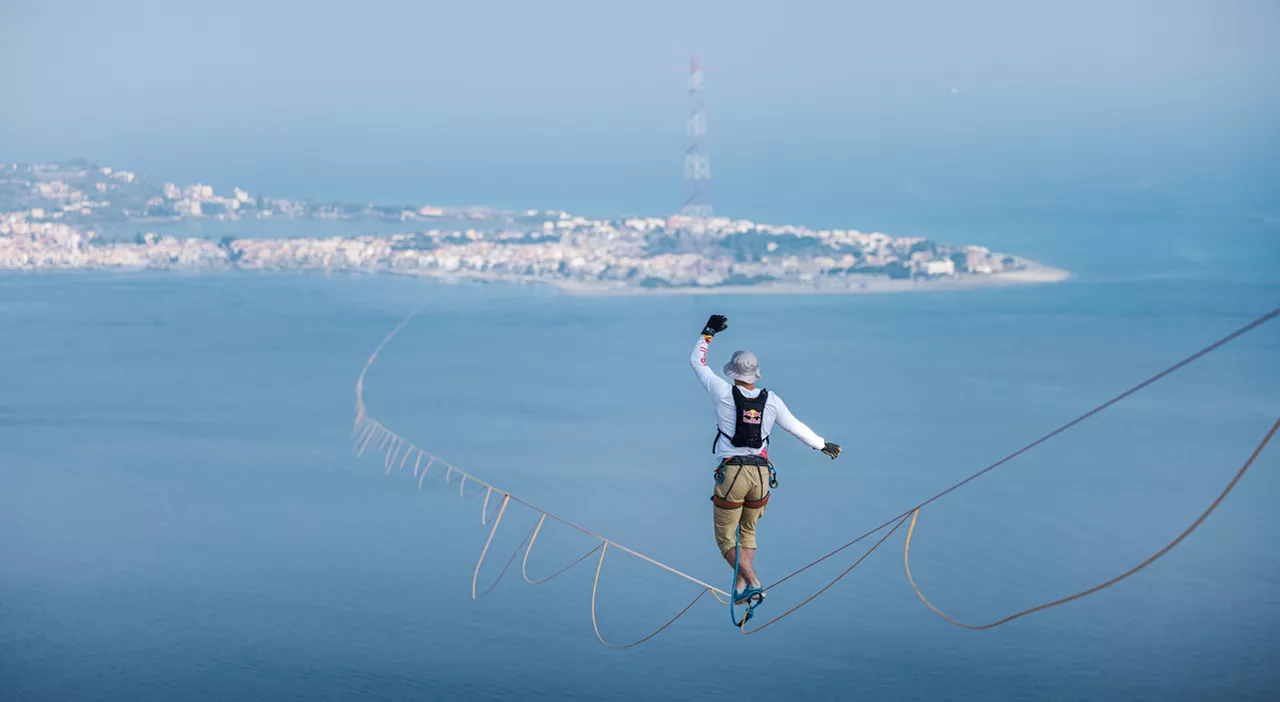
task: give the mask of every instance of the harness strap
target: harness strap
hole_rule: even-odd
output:
[[[719,429],[717,424],[716,432],[711,449],[711,453],[715,454],[718,443],[721,437],[728,439],[732,442],[732,437]],[[767,448],[770,444],[770,436],[766,434],[763,438],[763,445]]]
[[[711,500],[715,506],[720,509],[731,510],[737,509],[744,506],[744,502],[736,502],[727,500],[716,495],[712,495]]]
[[[744,500],[744,507],[755,509],[761,508],[768,504],[771,492],[765,489],[763,497],[757,500]],[[758,482],[764,483],[761,472],[761,468],[758,464],[756,467]],[[776,481],[772,480],[773,470],[772,464],[770,462],[769,467],[771,478],[770,483],[771,488],[776,486]]]
[[[732,501],[713,495],[711,500],[717,508],[728,510],[732,510],[742,508],[758,509],[767,505],[770,499],[770,494],[767,493],[761,500]]]
[[[714,494],[710,497],[715,507],[720,509],[731,510],[742,508],[758,509],[764,507],[769,501],[771,493],[766,491],[762,499],[754,500],[732,501]],[[726,495],[731,491],[742,471],[742,465],[725,491]],[[723,481],[723,471],[724,463],[717,467],[718,482]],[[758,480],[760,466],[757,466]]]

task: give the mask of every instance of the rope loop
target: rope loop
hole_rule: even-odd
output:
[[[984,630],[997,627],[1027,615],[1049,609],[1090,595],[1112,586],[1128,578],[1150,565],[1169,552],[1200,526],[1218,507],[1238,483],[1280,428],[1280,419],[1278,419],[1223,490],[1194,522],[1160,550],[1129,570],[1098,585],[1062,598],[1023,610],[990,623],[979,625],[968,624],[955,620],[942,612],[928,600],[917,585],[910,570],[909,553],[913,534],[919,512],[919,507],[911,513],[911,521],[905,541],[903,559],[907,578],[914,592],[926,606],[941,618],[959,627],[972,630]]]

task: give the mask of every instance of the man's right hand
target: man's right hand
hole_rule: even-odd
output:
[[[828,456],[833,460],[839,456],[841,452],[841,447],[837,444],[826,442],[824,446],[821,450],[821,452]]]
[[[703,336],[711,337],[727,328],[727,317],[723,315],[711,315],[706,324],[702,332]]]

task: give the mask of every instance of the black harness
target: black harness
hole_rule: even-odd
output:
[[[769,391],[762,389],[756,398],[747,398],[736,384],[732,389],[735,406],[735,427],[733,436],[729,436],[717,427],[711,451],[715,453],[718,442],[722,436],[728,439],[734,447],[758,449],[768,444],[768,437],[762,435],[762,424]]]

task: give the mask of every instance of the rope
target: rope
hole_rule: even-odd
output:
[[[984,625],[972,625],[963,623],[944,614],[927,599],[916,584],[912,576],[909,563],[909,549],[919,510],[912,511],[911,522],[904,545],[904,566],[908,580],[916,594],[925,605],[940,617],[955,625],[966,629],[977,630],[991,629],[1032,613],[1042,611],[1093,594],[1128,578],[1153,563],[1171,550],[1199,527],[1235,487],[1280,427],[1279,418],[1224,489],[1203,513],[1186,529],[1164,547],[1133,568],[1103,583],[1060,599],[1033,607]]]
[[[903,518],[1001,466],[1152,384],[1263,324],[1280,315],[1280,306],[1158,373],[1031,442],[918,504],[891,518],[869,531],[837,548],[768,586],[765,590],[772,588],[822,562],[898,520]]]
[[[860,564],[899,528],[906,519],[898,521],[886,534],[851,565],[825,586],[803,601],[782,614],[752,630],[743,629],[744,635],[755,634],[790,615],[811,602],[839,581]]]
[[[480,568],[484,561],[490,546],[500,524],[510,497],[504,495],[504,498],[500,505],[499,510],[490,533],[486,541],[476,565],[473,575],[472,588],[472,596],[473,600],[478,598],[476,594],[476,585]],[[502,578],[501,574],[498,579],[482,594],[487,594],[497,583]],[[506,568],[501,572],[505,574]]]
[[[488,490],[502,492],[504,496],[503,509],[508,501],[518,503],[544,516],[549,517],[563,524],[666,570],[669,572],[720,595],[729,594],[688,574],[614,541],[508,493],[479,478],[448,463],[441,461],[446,466],[445,481],[451,484],[451,475],[456,473],[462,476],[459,492],[460,497],[467,482],[475,483]],[[370,435],[381,432],[390,438],[381,440],[381,444],[387,447],[387,451],[399,450],[400,442],[412,452],[416,451],[430,459],[419,476],[419,488],[430,467],[438,458],[401,437],[366,415],[360,420],[377,426]],[[473,499],[486,491],[478,491],[467,497]],[[501,509],[497,519],[501,520]]]
[[[503,497],[489,534],[473,571],[471,594],[473,601],[482,598],[492,591],[508,572],[521,548],[526,547],[521,569],[523,578],[531,584],[542,584],[557,577],[583,561],[597,551],[602,552],[593,584],[591,611],[596,636],[607,646],[615,648],[628,648],[647,641],[663,631],[681,617],[709,590],[720,602],[720,595],[729,595],[693,577],[556,515],[503,491]],[[613,546],[701,586],[700,594],[674,617],[659,628],[637,641],[623,645],[610,644],[602,638],[596,619],[595,600],[604,553],[608,546]],[[534,543],[547,517],[587,534],[600,541],[597,546],[548,577],[537,581],[531,580],[527,574],[527,563]],[[478,592],[478,576],[508,506],[512,502],[518,503],[540,514],[539,520],[517,546],[495,580],[482,592]],[[394,439],[380,439],[380,444],[387,447],[387,452],[407,447],[409,452],[416,451],[429,459],[419,475],[419,489],[429,469],[438,458],[396,435],[367,415],[360,420],[374,427],[366,432],[370,436],[383,432]],[[482,508],[482,525],[487,517],[489,496],[498,488],[445,462],[445,481],[455,472],[463,476],[459,486],[459,496],[463,495],[462,489],[468,480],[486,489],[466,497],[477,497],[482,491],[486,498]],[[441,478],[439,471],[433,482]]]
[[[547,578],[535,581],[530,579],[527,574],[527,562],[531,551],[545,519],[547,515],[544,513],[540,517],[535,527],[532,537],[529,541],[522,564],[522,575],[527,583],[535,585],[544,583],[551,580],[580,563],[588,557],[605,546],[605,541],[598,544],[592,549],[579,558]]]
[[[368,371],[383,349],[402,329],[408,325],[417,314],[419,310],[415,309],[402,320],[375,348],[362,368],[356,383],[356,406],[357,412],[356,423],[359,424],[366,416],[366,407],[363,400],[363,384]]]
[[[427,474],[430,467],[435,460],[435,456],[431,456],[427,464],[422,470],[422,472],[419,478],[418,487],[420,491],[424,480]]]
[[[596,613],[596,602],[598,586],[602,566],[610,542],[606,541],[602,546],[592,587],[591,602],[591,615],[593,627],[597,638],[605,646],[616,649],[627,649],[646,642],[666,629],[679,619],[711,589],[709,588],[703,589],[694,599],[672,618],[660,627],[646,636],[630,643],[621,645],[612,644],[605,640],[600,633]]]
[[[404,446],[404,440],[400,440],[397,442],[393,442],[393,450],[388,455],[384,462],[386,469],[386,475],[390,475],[392,471],[392,465],[399,452]]]
[[[495,491],[503,493],[502,502],[473,574],[472,597],[477,600],[491,591],[506,574],[522,546],[527,545],[521,568],[523,579],[532,584],[545,583],[572,568],[596,552],[600,552],[591,593],[591,618],[596,637],[607,647],[624,649],[644,643],[666,629],[685,614],[709,591],[719,602],[733,607],[732,595],[683,572],[512,495],[442,460],[447,469],[443,477],[448,485],[455,471],[462,476],[458,494],[462,497],[468,480],[486,488],[481,520],[486,523],[490,494]],[[1247,462],[1213,503],[1188,529],[1154,555],[1136,567],[1094,588],[1020,612],[987,625],[967,625],[948,617],[931,604],[917,587],[911,575],[907,555],[919,510],[1047,441],[1280,315],[1278,307],[1178,362],[894,517],[769,585],[766,591],[794,577],[892,525],[890,529],[857,560],[825,586],[789,610],[754,629],[740,628],[744,635],[757,633],[804,607],[837,583],[875,551],[910,518],[904,553],[904,563],[909,581],[918,596],[932,611],[953,624],[969,629],[989,629],[1026,615],[1087,596],[1127,578],[1167,553],[1198,527],[1218,506],[1238,482],[1280,427],[1279,419]],[[674,617],[645,637],[625,645],[611,644],[601,636],[596,615],[596,599],[604,557],[612,546],[700,586],[700,593]],[[370,447],[386,452],[385,461],[388,475],[400,450],[406,449],[399,466],[402,470],[411,452],[418,452],[413,469],[420,489],[429,470],[438,458],[399,436],[368,415],[363,398],[363,385],[367,372],[382,350],[417,315],[417,310],[408,316],[383,339],[366,362],[356,382],[356,401],[357,413],[352,435],[354,449],[358,444],[357,456],[362,456]],[[600,543],[581,557],[542,580],[532,581],[527,574],[527,562],[534,543],[547,517],[597,539]],[[484,592],[476,595],[478,575],[509,502],[516,502],[540,514],[538,522],[519,544],[494,582]],[[424,456],[429,459],[419,474],[419,466]]]
[[[628,648],[647,641],[663,631],[681,617],[709,590],[718,601],[728,594],[690,575],[625,546],[503,491],[444,461],[445,468],[444,480],[451,485],[451,476],[456,472],[462,476],[459,486],[459,495],[463,496],[468,481],[484,486],[485,499],[482,509],[482,524],[486,521],[490,496],[493,491],[503,492],[503,499],[473,573],[471,598],[479,599],[490,593],[505,576],[522,547],[527,543],[521,568],[524,579],[533,584],[541,584],[555,578],[583,561],[598,550],[601,554],[593,583],[591,609],[592,623],[597,637],[608,647]],[[697,597],[668,622],[640,640],[620,646],[608,643],[601,636],[596,618],[595,602],[603,556],[610,545],[703,587]],[[353,435],[360,447],[356,454],[361,457],[371,445],[379,451],[387,451],[384,461],[389,476],[395,458],[403,448],[406,452],[401,460],[402,469],[410,453],[417,452],[414,469],[420,490],[431,467],[438,458],[390,430],[368,415],[363,398],[363,384],[368,371],[381,351],[416,315],[416,310],[392,330],[375,349],[363,367],[356,383],[357,414]],[[563,524],[598,539],[602,543],[543,580],[533,581],[527,576],[527,562],[534,542],[547,516]],[[508,505],[513,501],[539,513],[539,521],[517,547],[493,583],[482,592],[478,592],[478,576]],[[418,468],[424,455],[428,460],[419,473]],[[437,473],[433,483],[442,477]],[[478,497],[478,492],[468,497]]]
[[[364,452],[367,448],[369,443],[377,429],[377,424],[369,423],[367,432],[357,434],[357,440],[360,444],[360,447],[357,452],[357,457],[362,457]],[[361,441],[359,437],[365,437]]]

